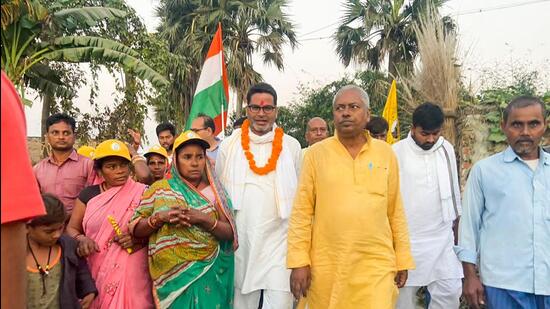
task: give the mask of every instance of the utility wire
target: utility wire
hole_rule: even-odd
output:
[[[300,39],[299,41],[301,42],[306,41],[321,40],[333,37],[330,35],[328,36],[318,37],[310,38]]]
[[[505,9],[512,8],[529,5],[547,2],[550,2],[550,0],[533,0],[535,1],[531,1],[519,3],[503,5],[496,6],[484,8],[468,10],[457,13],[456,16],[460,16],[474,14],[492,11]]]
[[[322,27],[311,31],[306,33],[300,36],[303,37],[307,36],[309,35],[323,30],[336,25],[340,23],[340,21],[337,21],[333,23]]]
[[[454,16],[461,16],[481,13],[499,10],[518,7],[535,4],[541,3],[550,2],[550,0],[535,0],[533,1],[510,4],[483,8],[477,9],[468,10],[456,13]],[[306,33],[301,36],[303,37],[318,32],[333,26],[339,23],[339,21],[333,23],[311,31]],[[328,36],[323,36],[319,37],[307,38],[297,39],[301,42],[306,41],[322,40],[327,39],[333,37],[330,35]]]

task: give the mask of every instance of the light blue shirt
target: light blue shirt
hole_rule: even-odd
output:
[[[217,137],[215,137],[215,140],[218,141],[218,144],[215,149],[210,150],[206,150],[206,153],[209,158],[215,163],[216,161],[217,155],[219,148],[219,146],[221,141],[222,140]]]
[[[550,155],[541,149],[537,168],[534,172],[509,146],[505,151],[480,161],[473,166],[468,179],[463,202],[463,213],[460,221],[459,234],[459,245],[454,248],[461,261],[479,265],[481,280],[484,285],[540,295],[550,295]]]

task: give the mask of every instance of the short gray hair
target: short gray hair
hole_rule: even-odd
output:
[[[334,107],[337,100],[339,96],[343,94],[344,92],[351,91],[351,90],[355,91],[360,95],[361,99],[365,105],[366,109],[370,109],[370,100],[368,95],[363,89],[358,86],[351,84],[344,86],[338,90],[333,99],[332,105]]]

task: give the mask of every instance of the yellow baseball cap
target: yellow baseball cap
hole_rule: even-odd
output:
[[[180,134],[176,139],[173,146],[173,151],[175,152],[179,147],[190,143],[197,144],[203,148],[206,149],[210,148],[210,146],[208,142],[203,139],[197,134],[190,130],[189,130]]]
[[[169,159],[168,153],[167,152],[164,147],[163,147],[159,145],[155,145],[151,147],[150,147],[146,153],[145,152],[144,156],[147,156],[151,154],[158,154],[166,158],[167,159]]]
[[[96,148],[86,145],[84,145],[79,148],[78,147],[77,153],[84,156],[89,158],[92,159],[94,155],[95,149]]]
[[[96,160],[104,158],[110,156],[114,156],[121,157],[131,162],[131,157],[128,149],[126,145],[122,142],[118,140],[111,139],[103,142],[98,145],[95,150],[93,159]]]

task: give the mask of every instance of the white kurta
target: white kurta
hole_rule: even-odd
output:
[[[290,272],[286,266],[288,219],[281,219],[276,204],[275,172],[272,172],[264,176],[257,175],[247,167],[244,186],[243,201],[235,215],[236,227],[239,239],[239,247],[235,254],[235,287],[245,294],[262,289],[290,292],[289,282]],[[236,163],[228,161],[231,142],[240,142],[230,139],[241,138],[233,135],[220,143],[216,166],[216,170],[219,176],[225,168]],[[271,143],[256,144],[252,142],[252,132],[250,149],[253,154],[257,166],[264,166],[271,155]],[[301,162],[301,151],[299,142],[286,134],[283,140],[283,146],[290,150],[295,166],[297,178]]]
[[[454,238],[452,227],[452,221],[444,222],[443,218],[438,176],[435,152],[425,151],[416,145],[413,140],[409,137],[393,145],[399,164],[401,190],[404,207],[406,213],[412,252],[416,265],[416,270],[409,270],[406,286],[424,286],[437,280],[463,278],[462,266],[453,250]],[[460,203],[454,149],[448,142],[444,141],[450,157],[452,163],[454,186],[458,196],[456,200]],[[449,182],[448,178],[445,183]],[[436,151],[444,151],[440,149]]]

